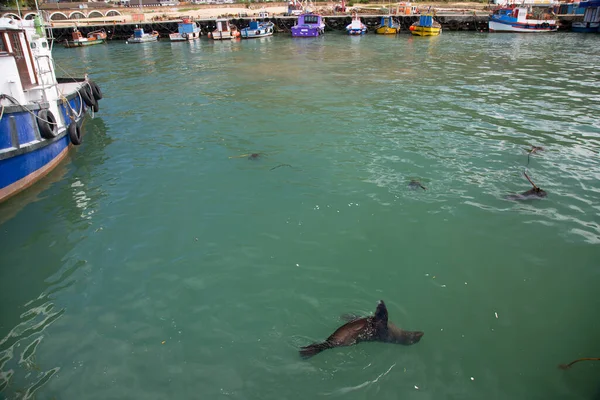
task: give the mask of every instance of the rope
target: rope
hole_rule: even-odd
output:
[[[9,100],[14,104],[21,107],[21,108],[29,113],[39,120],[45,122],[49,124],[57,124],[41,118],[30,110],[24,106],[22,105],[15,99],[11,96],[5,94],[1,94],[3,95],[0,95],[0,98],[5,98]],[[3,109],[4,111],[4,107],[3,105]]]
[[[1,122],[4,112],[5,107],[3,104],[2,107],[0,114],[0,120]]]

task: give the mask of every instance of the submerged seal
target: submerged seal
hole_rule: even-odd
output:
[[[535,185],[527,175],[525,172],[524,174],[528,181],[532,184],[533,188],[527,191],[520,194],[515,194],[506,196],[506,199],[511,200],[526,200],[530,199],[543,198],[547,196],[547,193],[543,190]]]
[[[567,369],[571,367],[574,364],[581,361],[600,361],[600,358],[581,358],[576,360],[575,360],[567,364],[561,364],[560,363],[559,368],[563,369]]]
[[[537,152],[544,151],[544,148],[540,146],[533,146],[532,144],[531,149],[526,149],[526,150],[528,153],[528,159],[527,164],[528,166],[530,162],[530,158],[531,154],[536,154]]]
[[[251,160],[256,160],[262,155],[259,153],[253,153],[249,155],[248,159]]]
[[[414,180],[411,180],[408,186],[411,190],[415,190],[419,188],[424,189],[422,190],[427,190],[427,188],[422,185],[419,181],[412,179]]]
[[[332,334],[324,342],[311,344],[300,349],[300,355],[304,358],[309,358],[327,349],[343,346],[350,346],[361,342],[370,341],[378,341],[382,342],[409,345],[419,342],[424,333],[419,331],[406,331],[397,327],[388,321],[388,313],[384,302],[380,300],[373,316],[358,318],[354,318],[339,328]]]

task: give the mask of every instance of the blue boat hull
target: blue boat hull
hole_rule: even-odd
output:
[[[59,109],[66,126],[52,139],[43,139],[40,134],[36,119],[30,112],[24,110],[20,107],[6,107],[5,112],[0,122],[0,202],[28,187],[51,171],[67,154],[71,141],[67,128],[72,120],[68,113],[68,106],[60,102]],[[86,113],[80,97],[75,93],[68,97],[69,105],[75,110],[81,110],[80,116],[75,119],[80,126]],[[37,115],[40,110],[31,108],[28,110]]]

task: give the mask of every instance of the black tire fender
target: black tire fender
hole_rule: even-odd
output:
[[[50,110],[46,109],[43,109],[38,112],[37,119],[39,131],[41,136],[46,139],[51,139],[57,136],[58,132],[58,127],[56,119]]]
[[[89,81],[88,83],[91,89],[93,96],[96,100],[97,101],[103,98],[103,95],[101,90],[99,86],[93,81]]]
[[[86,84],[78,91],[85,104],[89,107],[91,107],[95,104],[97,103],[97,102],[93,96],[91,88]]]
[[[72,144],[77,146],[81,144],[82,142],[81,127],[75,122],[77,121],[72,121],[68,128],[69,139],[70,138]]]

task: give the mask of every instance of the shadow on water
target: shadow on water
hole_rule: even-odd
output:
[[[85,266],[86,261],[69,256],[69,252],[82,240],[98,202],[104,195],[102,189],[91,190],[96,169],[100,168],[107,158],[104,150],[112,141],[104,122],[99,118],[86,121],[84,145],[71,150],[67,158],[62,162],[47,176],[23,192],[15,196],[0,207],[0,253],[2,257],[0,272],[0,383],[0,393],[10,398],[29,398],[55,374],[61,369],[57,366],[49,366],[36,357],[39,348],[47,334],[47,328],[62,317],[66,311],[65,304],[61,304],[60,295],[78,281],[78,270]],[[47,226],[55,226],[51,234]]]

